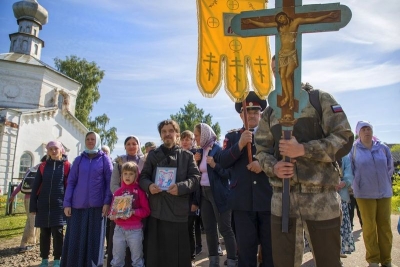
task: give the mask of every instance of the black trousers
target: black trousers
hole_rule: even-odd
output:
[[[357,216],[358,216],[361,227],[362,227],[362,221],[360,211],[358,207],[356,199],[355,200],[354,195],[350,195],[350,201],[349,212],[351,224],[352,228],[353,226],[354,210],[356,207],[357,211]]]
[[[196,247],[200,247],[202,246],[201,233],[200,224],[199,222],[200,216],[194,215],[189,215],[188,220],[188,226],[189,236],[190,248],[192,260],[194,260],[196,254],[195,249]]]
[[[273,267],[271,236],[271,211],[239,211],[235,210],[233,214],[236,231],[236,238],[238,250],[238,267],[253,267],[257,266],[257,261],[258,245],[261,244],[263,262],[262,260],[261,267]]]
[[[48,259],[50,251],[51,237],[53,237],[53,253],[54,259],[58,260],[61,258],[63,243],[63,236],[64,238],[63,230],[63,226],[54,226],[56,227],[45,228],[41,227],[40,230],[40,255],[42,259]]]

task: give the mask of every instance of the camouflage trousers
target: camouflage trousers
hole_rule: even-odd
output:
[[[282,199],[282,193],[274,190],[271,203],[271,226],[272,248],[273,258],[275,267],[285,267],[289,266],[300,267],[302,263],[304,244],[304,233],[309,241],[317,267],[340,267],[340,250],[341,246],[340,232],[341,218],[340,197],[336,191],[332,190],[316,193],[310,193],[290,192],[290,199],[289,228],[289,233],[283,233],[281,229]]]

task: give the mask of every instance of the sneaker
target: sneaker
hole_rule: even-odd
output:
[[[343,258],[347,258],[347,255],[345,254],[340,254],[340,257]]]
[[[33,249],[33,246],[24,246],[26,247],[21,247],[18,249],[18,253],[23,253],[29,251]]]
[[[195,254],[197,255],[201,253],[202,251],[202,246],[197,246],[195,250]]]
[[[218,252],[219,256],[223,256],[224,255],[222,249],[220,245],[218,245]]]
[[[42,261],[39,267],[48,267],[48,259],[42,259]]]
[[[53,265],[53,267],[60,267],[60,260],[54,260]]]

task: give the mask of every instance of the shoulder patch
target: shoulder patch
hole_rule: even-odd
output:
[[[342,105],[336,104],[338,105],[331,105],[331,108],[334,114],[335,113],[343,112],[343,110],[341,106]]]

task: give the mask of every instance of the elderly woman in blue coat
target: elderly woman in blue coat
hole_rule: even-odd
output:
[[[67,267],[80,266],[103,266],[105,229],[106,217],[108,213],[112,198],[112,194],[110,190],[110,180],[113,167],[110,159],[101,149],[101,140],[98,134],[94,132],[87,132],[85,139],[85,149],[83,153],[74,160],[69,177],[64,202],[64,213],[68,217],[67,228],[61,262],[61,266]]]
[[[32,188],[29,209],[32,214],[36,214],[35,221],[35,227],[40,228],[40,254],[42,261],[40,267],[44,267],[48,266],[49,253],[50,251],[51,237],[53,237],[53,252],[54,258],[53,267],[60,267],[60,261],[63,245],[63,226],[67,223],[63,211],[63,201],[67,176],[69,171],[70,165],[63,153],[64,152],[63,145],[57,141],[51,141],[46,145],[47,153],[47,157],[45,161],[40,164]]]
[[[366,121],[359,121],[356,127],[356,133],[359,137],[349,154],[351,161],[354,176],[353,187],[354,195],[361,213],[363,225],[363,235],[366,252],[366,260],[370,266],[374,266],[378,267],[380,262],[382,266],[390,267],[392,259],[391,256],[392,244],[391,215],[392,183],[391,179],[394,169],[391,153],[388,147],[373,136],[373,128],[372,124]]]

